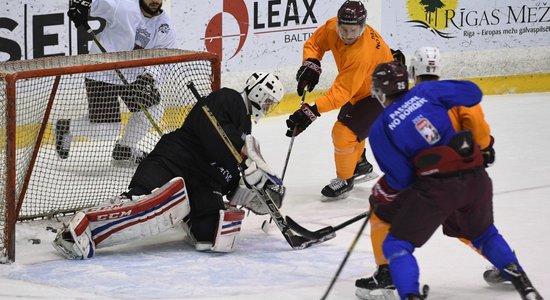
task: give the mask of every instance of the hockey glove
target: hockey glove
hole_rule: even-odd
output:
[[[490,144],[486,148],[481,150],[484,162],[484,165],[486,168],[491,166],[494,164],[495,160],[495,151],[493,147],[494,141],[494,140],[493,136],[490,136]]]
[[[243,170],[244,168],[243,180],[247,187],[263,190],[266,184],[278,186],[282,186],[282,181],[269,167],[261,155],[259,145],[255,138],[251,135],[247,135],[245,138],[245,152],[248,157],[244,162]]]
[[[400,49],[396,50],[390,49],[393,57],[395,61],[400,62],[402,65],[406,65],[406,61],[405,56]]]
[[[305,87],[307,86],[310,93],[319,81],[319,78],[322,71],[321,68],[321,64],[319,60],[311,58],[307,58],[299,69],[296,75],[296,80],[298,81],[297,90],[298,95],[302,96],[304,92]]]
[[[129,109],[133,112],[141,110],[140,104],[146,108],[159,103],[161,99],[160,93],[155,86],[155,80],[151,74],[147,73],[137,76],[135,81],[128,85],[128,93],[131,100],[126,103],[129,104]]]
[[[92,0],[69,0],[69,10],[67,14],[70,19],[75,25],[78,29],[81,25],[87,24],[88,16]]]
[[[243,181],[241,180],[240,184],[232,193],[228,195],[229,202],[231,205],[244,207],[250,210],[254,213],[258,215],[264,215],[270,213],[261,199],[257,192],[249,189],[245,186]],[[285,190],[284,186],[278,186],[267,184],[265,187],[265,191],[270,197],[273,201],[277,208],[280,208],[285,194]]]
[[[296,111],[286,120],[287,128],[286,137],[292,137],[294,129],[296,128],[295,136],[296,136],[306,129],[312,122],[316,120],[320,115],[315,105],[311,106],[307,103],[303,103],[297,111]]]
[[[388,185],[385,179],[385,176],[382,176],[378,181],[372,188],[371,193],[371,199],[382,205],[386,205],[392,202],[396,198],[400,191],[395,190]]]

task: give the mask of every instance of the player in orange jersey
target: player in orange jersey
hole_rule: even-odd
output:
[[[365,158],[365,140],[369,133],[370,127],[383,108],[371,95],[371,76],[374,69],[378,64],[393,60],[392,51],[377,32],[366,23],[367,11],[360,1],[347,0],[340,8],[336,17],[332,18],[316,30],[310,38],[305,42],[303,50],[303,64],[299,69],[296,76],[298,82],[297,91],[300,96],[306,91],[312,91],[318,82],[321,71],[321,60],[326,52],[332,51],[339,73],[325,96],[318,97],[313,105],[305,103],[287,119],[288,129],[286,135],[290,137],[300,134],[304,130],[321,114],[336,109],[341,109],[332,130],[332,136],[337,177],[322,189],[323,200],[333,200],[345,198],[353,188],[354,184],[376,178],[372,165]]]

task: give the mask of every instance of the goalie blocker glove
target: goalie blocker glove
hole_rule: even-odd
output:
[[[307,103],[303,103],[297,111],[296,111],[286,120],[287,128],[286,137],[292,137],[295,129],[296,129],[295,136],[299,135],[303,131],[314,121],[320,116],[320,114],[317,109],[315,105],[311,106]]]
[[[319,60],[313,58],[309,58],[304,61],[302,66],[299,69],[296,75],[296,80],[298,81],[297,90],[298,95],[303,96],[306,85],[308,88],[308,92],[311,92],[319,81],[319,78],[322,71],[321,68],[321,64]]]
[[[74,23],[77,28],[85,24],[87,25],[88,16],[91,5],[92,0],[70,0],[69,5],[69,10],[67,14],[70,20]]]

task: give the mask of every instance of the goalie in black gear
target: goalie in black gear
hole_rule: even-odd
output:
[[[79,259],[93,257],[96,246],[110,245],[133,239],[149,236],[180,224],[186,232],[197,250],[228,252],[232,250],[245,212],[232,205],[244,206],[259,214],[267,213],[252,188],[265,189],[271,195],[275,203],[280,207],[284,194],[284,188],[281,181],[269,168],[259,152],[258,142],[251,136],[251,116],[257,121],[274,108],[280,101],[284,93],[282,83],[271,73],[254,73],[247,81],[245,89],[241,92],[226,88],[215,91],[197,103],[188,115],[180,128],[162,137],[153,150],[139,165],[130,183],[128,191],[124,193],[114,202],[80,212],[71,221],[57,236],[53,244],[66,258]],[[234,146],[246,157],[244,169],[244,180],[239,184],[241,177],[237,162],[202,109],[204,105],[208,106]],[[137,219],[134,223],[116,232],[99,232],[97,228],[115,220],[128,220]],[[142,220],[135,215],[140,211],[154,220]],[[147,208],[156,210],[153,216]],[[231,202],[223,201],[226,194]],[[161,206],[167,209],[158,210]]]

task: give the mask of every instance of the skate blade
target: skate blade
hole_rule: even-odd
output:
[[[138,164],[132,161],[128,160],[118,160],[112,159],[111,163],[112,165],[112,166],[120,168],[137,168]]]
[[[358,184],[366,182],[374,179],[378,177],[380,175],[374,171],[363,175],[360,175],[354,178],[354,184]]]
[[[321,200],[319,201],[324,202],[331,202],[347,198],[350,195],[351,191],[349,191],[335,197],[329,197],[322,195]]]
[[[395,289],[376,289],[372,290],[360,288],[357,288],[355,294],[359,299],[366,300],[399,300],[399,297]]]

